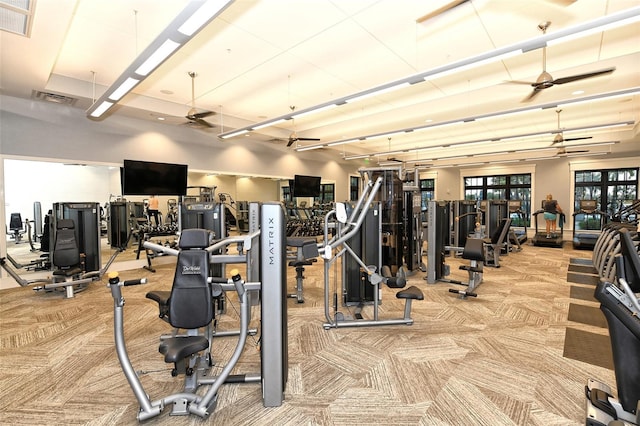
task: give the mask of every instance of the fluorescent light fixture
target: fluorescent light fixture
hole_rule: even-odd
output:
[[[635,7],[618,12],[593,21],[591,22],[603,22],[598,25],[586,26],[588,25],[578,25],[564,31],[558,31],[563,34],[555,37],[546,43],[551,46],[579,38],[582,38],[597,33],[623,26],[632,24],[640,21],[640,7]]]
[[[172,55],[189,41],[207,24],[218,15],[235,0],[190,0],[184,8],[173,20],[142,52],[103,94],[93,104],[86,112],[87,116],[93,118],[99,118]],[[108,100],[112,102],[104,102]]]
[[[284,119],[279,119],[272,121],[266,122],[262,124],[252,127],[251,130],[256,130],[264,128],[287,121],[283,118]]]
[[[417,127],[412,129],[412,130],[417,132],[436,128],[464,123],[467,120],[455,120],[457,121],[452,121],[440,123],[437,123],[429,125]]]
[[[210,0],[204,3],[193,15],[178,28],[179,32],[189,37],[191,37],[194,33],[198,31],[230,4],[230,1]]]
[[[129,77],[109,96],[109,99],[116,101],[120,100],[120,98],[130,91],[134,87],[140,82],[140,80]]]
[[[479,117],[475,118],[476,121],[492,118],[501,117],[499,118],[510,117],[526,113],[537,111],[541,111],[543,109],[540,107],[536,107],[532,108],[524,108],[516,110],[486,115]]]
[[[323,145],[311,145],[307,146],[301,147],[296,148],[296,152],[297,150],[298,152],[311,150],[323,148],[325,146]]]
[[[607,124],[588,126],[583,127],[579,128],[569,129],[563,130],[563,133],[567,133],[580,131],[591,130],[597,130],[609,128],[619,127],[623,127],[632,125],[635,123],[632,121],[626,121],[628,122],[623,122]]]
[[[578,105],[592,102],[602,100],[609,100],[623,97],[632,96],[640,94],[640,87],[636,87],[616,92],[605,94],[595,95],[577,99],[575,100],[569,100],[557,104],[557,107],[563,107],[571,105]]]
[[[142,76],[146,76],[158,66],[177,49],[180,45],[180,43],[175,42],[172,40],[166,40],[163,44],[146,59],[134,72]]]
[[[294,114],[291,115],[291,118],[298,118],[317,113],[323,111],[331,109],[338,106],[337,104],[330,104],[319,108],[307,111]]]
[[[584,34],[589,30],[601,31],[608,25],[614,24],[617,26],[630,24],[635,21],[640,14],[640,6],[619,12],[552,33],[546,34],[508,46],[500,48],[425,71],[357,93],[302,110],[299,114],[321,110],[328,104],[341,105],[385,93],[389,91],[456,72],[460,72],[474,67],[504,59],[526,52],[544,47],[554,40],[558,42],[563,38],[575,33]],[[434,126],[424,126],[411,129],[416,131],[423,130]],[[500,115],[494,113],[479,116],[474,119],[490,116]],[[253,126],[247,126],[247,130],[259,126],[265,123],[258,123]],[[221,133],[219,137],[224,138],[229,133]],[[577,101],[571,100],[564,104],[573,104]],[[285,115],[280,117],[290,119],[292,115]],[[548,108],[559,106],[556,104],[551,104]],[[538,105],[535,109],[546,107]],[[454,124],[452,123],[442,123],[441,125]],[[357,139],[365,139],[364,135]],[[590,98],[596,99],[597,95]]]
[[[376,139],[378,138],[389,137],[400,134],[404,134],[408,132],[405,130],[399,130],[401,131],[397,131],[386,133],[376,134],[368,136],[367,136],[363,139],[367,140]]]
[[[249,130],[247,129],[242,129],[235,131],[228,134],[224,136],[219,136],[223,139],[231,138],[236,136],[244,134],[249,132]]]
[[[428,81],[464,71],[501,60],[516,56],[523,53],[522,49],[514,49],[514,50],[495,55],[491,55],[482,59],[474,60],[478,58],[486,56],[485,54],[472,58],[469,58],[444,66],[442,71],[435,71],[424,76],[424,80]]]
[[[101,115],[106,111],[112,106],[115,104],[113,102],[103,101],[100,105],[91,112],[91,116],[95,117],[99,117]]]
[[[362,139],[347,139],[349,140],[345,140],[328,143],[327,146],[331,147],[354,142],[361,140]]]
[[[408,82],[401,82],[403,83],[396,84],[389,86],[380,88],[376,88],[356,96],[349,98],[345,99],[344,102],[349,103],[355,102],[364,99],[371,97],[376,96],[397,90],[401,88],[409,86],[411,84]]]

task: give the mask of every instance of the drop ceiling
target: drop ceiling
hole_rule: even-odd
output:
[[[126,114],[149,120],[163,119],[167,126],[183,126],[185,132],[203,132],[219,144],[219,134],[327,102],[450,63],[540,36],[539,22],[551,20],[550,33],[640,5],[636,0],[471,0],[419,23],[420,19],[452,1],[382,0],[238,0],[122,100],[121,107],[111,114]],[[547,88],[529,102],[522,102],[533,88],[509,81],[535,81],[543,67],[541,48],[509,58],[285,122],[239,136],[267,146],[285,147],[292,132],[301,138],[317,138],[321,141],[296,141],[288,150],[314,145],[338,159],[370,154],[370,161],[383,162],[391,159],[412,164],[452,164],[459,164],[552,156],[557,153],[553,131],[626,121],[632,123],[619,128],[565,132],[564,137],[591,137],[587,139],[563,143],[570,149],[585,151],[582,155],[607,151],[619,156],[640,155],[638,123],[640,116],[640,94],[555,107],[569,100],[640,87],[640,24],[635,23],[546,48],[546,69],[555,79],[615,66],[614,73]],[[2,94],[31,98],[37,91],[77,99],[73,107],[87,108],[188,3],[182,0],[159,2],[155,0],[68,1],[38,0],[30,37],[0,31]],[[489,118],[329,147],[331,142],[451,121],[539,105],[547,108],[510,116]],[[195,105],[198,110],[216,112],[207,119],[215,128],[205,129],[184,125],[191,103],[191,71],[195,71]],[[504,140],[510,136],[545,132],[525,139]],[[614,141],[616,145],[583,145]],[[231,145],[236,137],[223,140]],[[463,142],[482,141],[472,145]]]

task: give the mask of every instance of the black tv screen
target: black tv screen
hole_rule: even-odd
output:
[[[130,160],[124,160],[124,165],[122,173],[122,183],[121,181],[123,195],[173,195],[182,196],[186,195],[187,185],[187,177],[188,169],[187,165],[164,163]]]
[[[321,177],[313,176],[298,175],[294,175],[294,179],[293,194],[294,197],[320,197],[320,189]]]

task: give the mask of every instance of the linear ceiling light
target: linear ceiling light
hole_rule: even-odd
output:
[[[171,56],[188,42],[203,28],[231,4],[235,0],[191,0],[187,5],[176,17],[134,61],[86,112],[87,116],[91,118],[99,118]]]
[[[624,96],[632,96],[640,93],[640,88],[636,87],[628,89],[587,96],[586,97],[540,105],[533,107],[527,107],[504,111],[495,112],[441,122],[396,130],[384,133],[379,133],[359,136],[345,140],[341,140],[333,142],[318,144],[318,148],[326,146],[330,146],[349,143],[359,140],[370,139],[386,135],[403,133],[416,132],[457,124],[477,121],[482,119],[508,116],[545,109],[557,108],[561,105],[567,106],[587,102],[616,98]],[[632,120],[623,122],[583,127],[578,127],[572,130],[586,130],[607,127],[622,126],[633,124]],[[549,131],[505,137],[500,139],[509,139],[540,135],[547,133],[559,133],[558,129]],[[303,147],[310,150],[313,145],[307,145]],[[572,131],[565,128],[563,131]],[[300,150],[303,146],[295,149]]]
[[[629,24],[640,18],[640,7],[634,7],[577,25],[530,39],[508,46],[500,48],[432,69],[340,98],[298,111],[297,114],[306,114],[322,110],[332,104],[339,106],[397,89],[439,77],[454,72],[458,72],[481,65],[501,60],[518,54],[527,52],[547,46],[554,39],[558,44],[572,34],[584,34],[588,31],[601,31],[608,26],[613,25],[619,26]],[[254,129],[274,119],[242,128],[248,130]],[[276,119],[291,119],[293,114],[286,114],[275,118]],[[232,132],[218,134],[218,136],[224,139]]]
[[[552,135],[557,133],[584,130],[590,130],[634,125],[635,121],[626,121],[624,122],[610,123],[577,127],[573,128],[548,130],[539,132],[526,133],[501,137],[487,138],[465,141],[456,142],[443,145],[415,147],[404,150],[403,153],[410,153],[434,150],[437,149],[467,146],[485,143],[494,143],[499,141],[516,140],[530,138],[535,136]],[[388,155],[392,153],[397,153],[397,151],[385,151],[375,153],[365,154],[349,155],[344,157],[345,160],[354,160],[369,157]],[[315,148],[315,146],[307,146],[299,149],[309,150]],[[517,150],[519,152],[524,150]]]
[[[490,153],[461,155],[433,158],[427,158],[408,160],[404,161],[407,163],[412,163],[428,161],[440,161],[464,158],[469,158],[510,153],[537,152],[541,152],[553,150],[557,150],[562,147],[550,147],[545,147],[522,149],[515,150],[511,149],[494,151]],[[619,144],[619,141],[609,141],[611,142],[587,143],[570,145],[566,145],[562,148],[579,148]]]

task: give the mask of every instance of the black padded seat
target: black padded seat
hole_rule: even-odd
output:
[[[417,287],[415,286],[411,286],[403,290],[396,293],[396,298],[401,299],[408,299],[423,300],[424,298],[423,292]]]
[[[298,253],[297,257],[300,258],[308,259],[317,257],[319,254],[317,246],[317,242],[315,238],[301,237],[288,237],[286,240],[288,246],[295,247],[297,248]]]
[[[181,337],[175,337],[165,340],[159,347],[159,352],[165,355],[164,361],[167,363],[176,363],[194,354],[209,348],[209,340],[204,336],[183,336]]]
[[[485,243],[483,239],[472,238],[468,238],[465,244],[461,258],[469,260],[474,260],[483,262],[485,258],[484,257],[484,245]]]

